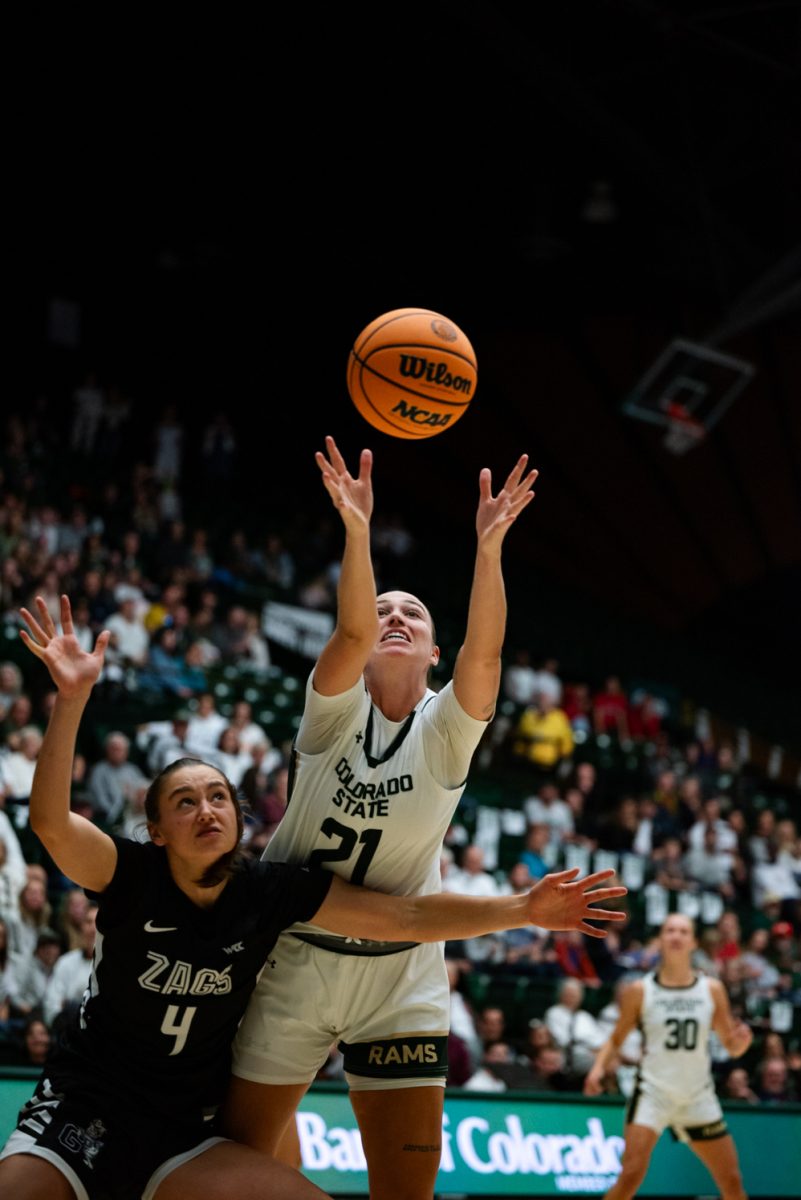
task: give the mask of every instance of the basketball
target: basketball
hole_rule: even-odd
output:
[[[347,378],[348,391],[357,409],[368,422],[383,433],[402,439],[422,439],[440,434],[453,426],[465,413],[475,393],[477,381],[476,356],[469,340],[457,325],[441,314],[427,309],[402,308],[385,313],[366,326],[355,341],[349,355]]]

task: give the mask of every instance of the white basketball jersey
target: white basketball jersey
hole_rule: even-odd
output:
[[[372,702],[363,682],[341,696],[321,697],[308,681],[306,707],[296,743],[307,750],[295,749],[293,777],[288,807],[263,855],[268,860],[322,866],[351,882],[396,895],[428,894],[441,891],[440,856],[443,839],[464,788],[471,758],[487,724],[468,716],[457,702],[450,682],[437,694],[429,689],[405,722],[389,722]],[[293,929],[316,929],[310,925],[295,925]]]
[[[680,987],[664,986],[658,982],[658,970],[644,976],[640,1026],[643,1036],[643,1053],[638,1074],[642,1082],[658,1091],[689,1102],[710,1085],[711,1077],[709,1049],[709,1037],[714,1010],[709,978],[699,974],[691,985]]]

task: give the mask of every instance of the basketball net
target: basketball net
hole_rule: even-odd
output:
[[[675,455],[682,455],[702,441],[706,434],[706,429],[702,422],[691,416],[684,406],[674,402],[666,405],[667,429],[663,442],[663,447]]]

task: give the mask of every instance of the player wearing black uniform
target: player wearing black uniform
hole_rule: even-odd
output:
[[[236,864],[242,817],[234,788],[215,767],[192,758],[168,766],[149,787],[146,805],[150,842],[144,845],[109,836],[69,808],[71,766],[81,715],[102,666],[108,633],[101,634],[93,654],[82,652],[73,632],[69,602],[62,598],[62,636],[38,597],[38,621],[23,608],[25,645],[47,665],[58,692],[37,766],[31,798],[31,825],[62,871],[98,899],[97,935],[91,972],[78,1021],[46,1065],[34,1096],[22,1109],[17,1126],[0,1155],[0,1194],[24,1200],[182,1200],[195,1195],[214,1200],[233,1195],[308,1200],[325,1195],[299,1173],[256,1150],[216,1136],[213,1118],[229,1077],[231,1039],[279,931],[297,920],[320,919],[330,930],[367,938],[435,941],[532,923],[590,930],[585,918],[620,919],[623,915],[590,908],[591,902],[624,894],[622,887],[587,890],[613,873],[603,872],[574,883],[575,871],[547,877],[527,896],[482,901],[460,896],[394,897],[356,888],[327,873],[276,863]]]

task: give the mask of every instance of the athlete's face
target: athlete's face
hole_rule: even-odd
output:
[[[158,821],[149,825],[151,838],[155,844],[164,846],[182,859],[197,861],[199,865],[208,864],[235,848],[239,835],[236,809],[225,780],[219,772],[207,764],[197,764],[178,768],[165,777],[159,798],[159,812]]]
[[[433,623],[426,607],[415,596],[404,592],[395,591],[385,593],[378,597],[377,606],[379,621],[379,636],[371,658],[375,662],[391,659],[403,659],[419,663],[425,671],[439,661],[439,648],[434,644]]]
[[[668,953],[672,955],[689,955],[697,946],[692,924],[689,919],[681,915],[677,914],[667,918],[661,930],[660,941],[663,953]]]

